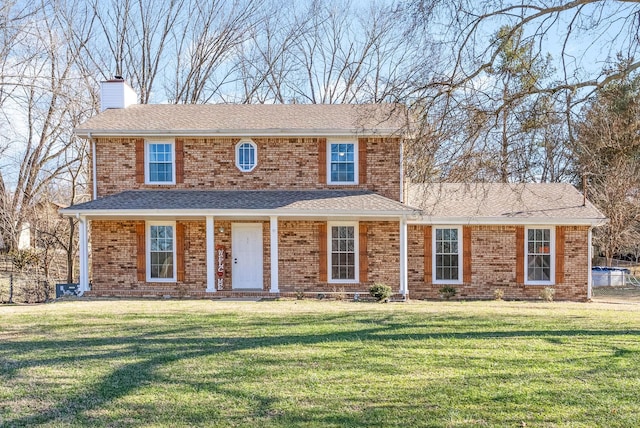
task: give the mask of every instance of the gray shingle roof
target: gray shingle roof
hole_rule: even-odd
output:
[[[135,136],[156,135],[242,135],[249,136],[278,135],[365,134],[398,135],[404,127],[406,119],[406,111],[401,105],[391,104],[330,105],[326,104],[305,105],[301,104],[272,104],[246,105],[229,104],[173,105],[133,105],[123,109],[108,109],[93,117],[76,128],[75,133],[80,136],[121,135]]]
[[[538,183],[516,184],[490,183],[435,183],[433,184],[413,184],[408,186],[407,201],[409,205],[422,208],[425,219],[438,219],[445,221],[449,218],[476,222],[491,221],[504,223],[515,222],[521,223],[526,221],[586,224],[600,224],[607,219],[588,199],[584,205],[583,195],[572,185],[565,183]]]
[[[109,215],[124,212],[123,214],[143,214],[176,211],[186,214],[197,214],[204,215],[204,212],[217,215],[236,212],[250,212],[285,215],[289,214],[306,215],[392,215],[412,214],[416,210],[401,203],[384,197],[373,192],[356,190],[262,190],[258,191],[238,190],[131,190],[108,196],[92,201],[72,206],[60,211],[64,214]]]

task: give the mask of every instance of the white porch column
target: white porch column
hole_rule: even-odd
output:
[[[88,259],[88,221],[86,217],[80,215],[79,222],[80,227],[79,232],[79,290],[81,294],[89,290],[89,277],[88,268],[89,264]]]
[[[279,285],[278,262],[279,258],[278,253],[278,216],[270,216],[270,262],[271,282],[270,293],[279,293]]]
[[[407,298],[409,293],[408,288],[408,242],[407,235],[408,231],[406,218],[402,217],[400,221],[400,287],[400,291],[403,297]]]
[[[588,279],[587,298],[590,300],[592,297],[592,260],[593,256],[592,239],[592,227],[590,227],[588,231]]]
[[[214,216],[206,216],[206,278],[207,285],[206,292],[216,292],[216,280],[215,257],[216,259],[215,251],[214,232],[215,234],[214,223]]]

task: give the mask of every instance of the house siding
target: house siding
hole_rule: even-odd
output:
[[[471,282],[452,286],[457,290],[456,299],[493,299],[495,289],[503,290],[505,299],[538,299],[544,286],[538,285],[526,285],[516,282],[516,226],[471,226]],[[565,226],[564,281],[551,286],[556,290],[555,298],[559,300],[585,300],[587,296],[588,278],[588,226]],[[434,284],[424,279],[424,227],[431,226],[409,225],[408,264],[409,294],[411,298],[439,299],[441,284]]]
[[[172,185],[149,185],[136,182],[136,138],[96,138],[97,192],[99,198],[126,190],[171,188],[182,189],[251,190],[277,189],[281,190],[302,189],[357,189],[370,190],[395,200],[400,199],[400,177],[398,169],[400,162],[400,144],[398,138],[383,138],[379,137],[361,138],[366,144],[366,183],[359,185],[329,185],[319,179],[318,138],[255,138],[251,140],[257,145],[257,167],[252,172],[241,172],[235,165],[235,147],[240,138],[177,138],[183,141],[184,173],[183,182]]]

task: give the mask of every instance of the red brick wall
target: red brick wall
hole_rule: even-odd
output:
[[[91,222],[92,274],[92,291],[97,294],[124,295],[133,292],[143,295],[193,295],[206,290],[206,228],[204,220],[180,221],[185,227],[185,282],[149,283],[137,280],[136,269],[136,221],[109,221],[95,220]],[[368,226],[368,239],[367,246],[369,275],[368,282],[357,284],[345,284],[321,283],[318,278],[319,256],[319,221],[279,221],[279,273],[280,291],[285,292],[305,291],[310,292],[355,291],[367,293],[370,285],[376,282],[383,282],[391,286],[397,292],[399,288],[399,227],[397,222],[362,222]],[[225,245],[227,256],[225,262],[224,291],[232,291],[232,262],[233,252],[231,236],[231,220],[215,220],[215,245]],[[263,231],[263,275],[265,292],[270,289],[270,244],[269,221],[262,221]]]
[[[235,146],[239,139],[229,138],[184,138],[184,183],[170,186],[136,184],[135,140],[126,138],[100,138],[96,140],[97,181],[98,196],[104,196],[130,189],[153,188],[184,188],[234,190],[287,189],[358,188],[371,190],[398,201],[400,194],[400,150],[398,138],[372,138],[367,139],[367,184],[355,186],[329,186],[318,179],[318,140],[314,138],[257,138],[253,140],[258,148],[258,164],[252,172],[241,172],[235,165]]]
[[[391,286],[395,293],[399,291],[399,222],[370,221],[359,223],[367,225],[368,282],[353,284],[320,282],[318,276],[319,262],[319,225],[325,223],[320,221],[280,221],[279,226],[279,274],[280,290],[284,292],[302,291],[309,292],[354,291],[368,293],[369,286],[374,283],[381,282]]]
[[[494,290],[499,289],[503,290],[505,299],[538,299],[545,286],[535,285],[525,285],[516,283],[515,265],[516,261],[516,249],[515,226],[471,226],[472,256],[472,274],[470,283],[452,286],[457,290],[456,298],[465,299],[494,299]],[[565,226],[565,282],[552,286],[556,290],[555,298],[559,300],[585,300],[587,296],[588,266],[588,226]],[[440,298],[439,290],[443,285],[424,282],[424,226],[409,225],[408,258],[409,294],[411,298],[423,298],[436,299]]]

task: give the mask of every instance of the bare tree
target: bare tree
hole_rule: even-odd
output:
[[[19,65],[8,102],[12,105],[13,122],[19,124],[11,132],[13,140],[3,159],[6,164],[0,171],[2,218],[0,230],[4,243],[11,249],[17,246],[18,234],[42,191],[67,171],[70,165],[79,164],[79,157],[70,155],[68,150],[72,137],[73,126],[88,114],[88,109],[82,104],[86,91],[83,78],[77,77],[75,65],[81,52],[68,42],[65,32],[67,28],[58,18],[64,14],[58,14],[60,3],[51,4],[43,2],[37,14],[31,15],[24,29],[26,35],[14,46],[11,55]]]
[[[600,90],[597,96],[585,107],[583,116],[577,127],[577,139],[575,147],[575,153],[580,171],[586,177],[587,190],[592,201],[597,204],[609,219],[608,224],[596,230],[595,241],[604,253],[609,266],[613,257],[625,249],[636,244],[640,221],[640,75],[628,76],[623,74],[623,79],[608,84]],[[622,62],[618,70],[627,68],[628,64]]]
[[[409,1],[413,27],[427,33],[439,33],[440,58],[439,71],[423,75],[421,83],[415,85],[414,99],[429,135],[438,137],[439,155],[445,168],[436,168],[437,175],[424,178],[509,180],[520,181],[573,180],[568,148],[574,138],[573,125],[581,104],[587,101],[601,88],[640,66],[637,61],[629,61],[623,70],[603,70],[602,65],[610,62],[618,51],[626,58],[633,58],[639,50],[640,1],[559,0],[523,2],[508,0],[493,2],[425,0]],[[495,74],[505,65],[505,53],[518,51],[525,47],[528,65],[511,76],[508,86],[504,73]],[[542,63],[547,69],[534,84],[512,84],[536,75],[535,65]],[[502,140],[501,147],[487,143],[487,137]],[[497,28],[502,28],[498,38],[493,36]],[[511,64],[519,64],[515,57],[510,57]],[[516,123],[509,122],[508,116],[518,119]],[[507,160],[514,164],[516,168],[507,167]],[[497,174],[488,173],[492,168]]]

